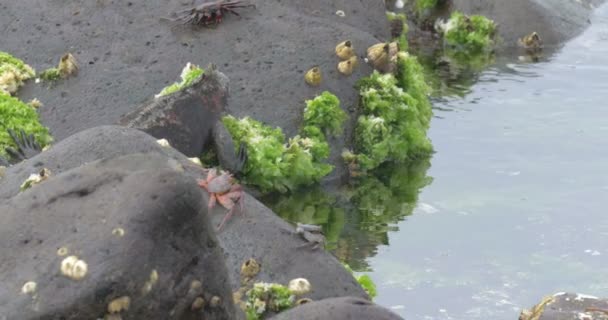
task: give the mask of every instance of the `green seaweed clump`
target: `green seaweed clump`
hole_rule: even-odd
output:
[[[50,68],[44,71],[39,74],[39,78],[45,81],[55,81],[61,78],[61,75],[59,69],[54,67],[55,68]]]
[[[2,92],[10,94],[14,94],[23,83],[26,80],[32,78],[35,74],[35,70],[21,60],[5,52],[0,51],[0,93]]]
[[[237,119],[232,116],[226,116],[222,120],[236,144],[245,143],[248,151],[248,159],[244,169],[245,182],[259,187],[264,192],[273,191],[286,192],[303,185],[308,185],[318,181],[333,170],[333,166],[322,162],[329,154],[329,145],[325,142],[316,137],[304,137],[297,135],[285,143],[285,136],[280,128],[272,128],[248,117]],[[322,133],[310,129],[310,131],[322,136]]]
[[[497,32],[496,24],[492,20],[480,15],[476,15],[468,16],[458,11],[454,11],[447,23],[439,23],[437,27],[439,32],[443,33],[445,44],[452,50],[460,51],[467,55],[474,55],[493,51],[495,43],[495,39]]]
[[[295,295],[290,291],[288,287],[274,283],[255,283],[252,289],[247,292],[246,315],[247,320],[256,320],[261,319],[263,315],[271,312],[276,313],[283,311],[292,307],[295,302]]]
[[[369,275],[364,274],[364,275],[355,276],[353,271],[349,265],[347,264],[343,264],[346,269],[354,276],[357,281],[366,292],[370,298],[371,299],[375,298],[377,295],[376,285],[375,284]]]
[[[394,41],[398,42],[399,46],[399,49],[404,51],[408,50],[408,46],[409,46],[407,38],[408,29],[407,19],[406,15],[402,13],[398,14],[393,12],[387,12],[387,18],[390,24],[391,30],[391,35]]]
[[[6,156],[6,148],[10,147],[14,148],[17,147],[14,143],[8,132],[9,129],[18,132],[22,130],[28,135],[32,134],[41,147],[43,147],[51,143],[52,139],[47,128],[40,123],[38,114],[35,109],[29,106],[18,99],[4,93],[0,93],[0,156]]]
[[[313,127],[322,128],[329,133],[336,135],[341,134],[343,130],[342,126],[347,117],[346,113],[340,108],[340,101],[336,96],[327,91],[326,91],[312,100],[307,100],[305,109],[304,110],[304,125]]]
[[[415,5],[416,11],[420,14],[433,9],[437,6],[439,1],[437,0],[416,0]]]
[[[205,73],[203,69],[195,65],[188,63],[184,68],[180,76],[182,80],[164,88],[160,93],[155,96],[156,98],[168,95],[175,92],[179,91],[191,85],[198,78]]]
[[[399,70],[396,77],[391,74],[381,74],[376,71],[369,77],[361,79],[358,84],[360,90],[362,113],[359,117],[355,133],[355,141],[356,153],[346,152],[342,155],[351,166],[351,170],[355,165],[357,171],[366,171],[371,170],[388,161],[401,162],[430,155],[433,151],[432,145],[426,134],[429,127],[432,114],[431,106],[427,96],[429,89],[424,80],[423,73],[416,59],[401,51],[398,55],[398,62]]]
[[[342,125],[346,118],[346,114],[340,108],[340,101],[336,96],[328,92],[324,93],[312,100],[306,101],[307,106],[304,111],[304,125],[299,135],[294,136],[285,143],[285,136],[280,128],[274,129],[248,117],[239,120],[231,116],[227,116],[221,119],[239,148],[240,143],[245,143],[248,151],[248,159],[244,169],[246,183],[258,186],[262,192],[277,191],[282,193],[318,182],[333,170],[333,166],[323,162],[329,157],[330,151],[324,132],[338,134],[342,132]]]

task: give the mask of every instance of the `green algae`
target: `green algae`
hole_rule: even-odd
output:
[[[204,70],[198,66],[188,63],[182,71],[180,76],[182,81],[173,83],[173,84],[162,89],[160,93],[155,96],[156,98],[168,95],[181,90],[190,86],[197,79],[204,74]]]
[[[327,91],[314,99],[306,102],[306,107],[304,111],[304,124],[299,134],[287,140],[280,128],[273,128],[248,117],[237,119],[232,116],[226,116],[222,120],[238,147],[241,143],[245,143],[248,151],[248,159],[244,169],[246,183],[259,187],[262,192],[278,191],[282,193],[319,182],[325,176],[333,170],[333,166],[325,163],[330,152],[325,133],[338,134],[342,132],[342,124],[346,119],[346,115],[340,107],[340,100],[335,96]]]
[[[361,171],[373,170],[385,162],[401,162],[430,155],[433,151],[432,145],[426,134],[432,114],[431,105],[428,99],[429,88],[425,82],[422,68],[416,59],[404,52],[399,52],[398,57],[398,67],[397,76],[390,74],[381,74],[376,71],[370,76],[362,79],[358,83],[361,99],[361,111],[355,131],[355,152],[346,152],[342,155],[348,163]]]
[[[272,313],[277,313],[290,308],[295,304],[295,296],[286,286],[275,283],[264,283],[260,282],[253,285],[253,288],[247,291],[246,311],[245,311],[247,320],[255,320],[262,319],[265,314]]]
[[[373,300],[377,295],[376,285],[373,281],[370,276],[366,274],[358,275],[354,275],[354,272],[351,267],[347,264],[343,264],[343,265],[355,278],[361,287],[365,290],[369,297]]]
[[[39,78],[45,81],[55,81],[61,78],[61,74],[58,68],[49,68],[38,75]]]
[[[35,70],[23,61],[13,56],[6,52],[0,51],[0,92],[3,92],[13,94],[17,91],[19,87],[23,85],[24,81],[32,78],[35,74]]]
[[[18,99],[6,94],[0,93],[0,156],[6,156],[6,147],[16,148],[15,143],[9,134],[8,130],[12,130],[16,132],[22,130],[28,135],[33,135],[38,143],[43,147],[51,143],[52,139],[48,129],[40,123],[38,114],[35,109],[29,106]]]

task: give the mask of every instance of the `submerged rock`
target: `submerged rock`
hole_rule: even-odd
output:
[[[557,46],[580,33],[590,25],[589,19],[594,8],[606,0],[520,0],[498,1],[474,0],[454,0],[452,9],[461,11],[468,14],[481,14],[493,19],[498,25],[499,34],[504,41],[502,47],[516,48],[518,39],[532,32],[536,32],[542,36],[545,46]]]
[[[601,299],[590,295],[570,293],[558,293],[544,298],[543,297],[542,301],[530,309],[523,310],[520,315],[519,320],[603,320],[608,319],[608,299]]]
[[[286,311],[270,319],[275,320],[286,320],[290,319],[307,320],[366,320],[370,319],[379,320],[397,320],[402,318],[385,308],[381,307],[363,299],[351,297],[343,297],[341,298],[333,298],[320,301],[310,302],[299,306],[293,309]]]
[[[200,189],[194,180],[183,173],[171,158],[158,154],[134,154],[126,156],[96,161],[73,169],[63,167],[58,170],[62,172],[23,192],[1,201],[0,250],[0,314],[9,319],[97,319],[107,317],[113,319],[201,319],[235,319],[235,311],[227,272],[221,249],[205,212],[206,205],[201,196]],[[201,299],[205,301],[220,300],[216,305],[192,303]],[[23,163],[10,168],[7,177],[13,176]]]

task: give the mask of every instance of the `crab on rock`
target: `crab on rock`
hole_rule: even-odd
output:
[[[232,174],[223,171],[218,175],[216,168],[209,170],[206,179],[198,181],[199,186],[205,189],[209,194],[209,199],[208,208],[212,209],[218,201],[224,208],[229,210],[217,228],[219,232],[235,211],[236,205],[240,203],[240,210],[243,211],[244,192],[241,185],[235,183]]]

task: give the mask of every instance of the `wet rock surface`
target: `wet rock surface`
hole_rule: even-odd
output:
[[[381,307],[363,299],[351,297],[326,299],[322,301],[312,302],[307,303],[290,310],[284,312],[270,319],[275,320],[289,320],[293,319],[306,320],[320,320],[324,319],[341,320],[359,320],[375,319],[378,320],[397,320],[402,318],[385,308]]]
[[[176,80],[187,62],[204,66],[213,62],[231,81],[228,112],[238,117],[250,116],[269,124],[282,127],[288,137],[298,132],[305,100],[313,98],[326,89],[340,97],[344,110],[355,107],[358,97],[353,85],[357,79],[372,71],[362,60],[352,76],[343,76],[336,70],[339,60],[333,51],[337,43],[351,39],[359,55],[363,56],[367,47],[390,37],[383,0],[298,1],[294,0],[272,1],[252,1],[257,7],[237,9],[242,18],[228,14],[217,28],[173,28],[161,19],[172,12],[190,7],[194,1],[143,1],[46,1],[24,0],[0,5],[0,30],[4,30],[3,48],[40,70],[53,66],[58,58],[67,51],[72,52],[81,64],[77,77],[58,82],[50,89],[45,85],[30,83],[19,92],[24,101],[36,96],[45,104],[41,111],[43,123],[49,127],[57,141],[86,128],[117,123],[120,118]],[[340,153],[346,141],[350,141],[353,123],[348,123],[344,136],[332,140],[332,162],[341,165]],[[316,65],[321,68],[324,80],[319,87],[310,87],[304,81],[304,72]],[[344,10],[344,18],[336,15],[337,10]],[[346,172],[340,166],[334,175]]]
[[[173,147],[189,157],[199,157],[209,146],[216,145],[212,141],[214,136],[213,131],[217,123],[221,126],[220,118],[226,106],[229,87],[229,80],[225,75],[215,70],[210,69],[195,81],[191,86],[177,92],[164,96],[151,99],[119,119],[118,124],[127,127],[139,129],[159,139],[166,139]],[[234,154],[234,149],[230,150]]]
[[[293,227],[275,215],[272,211],[246,193],[244,203],[244,214],[238,211],[218,235],[219,242],[224,251],[224,257],[231,280],[232,290],[235,291],[241,287],[240,267],[243,262],[253,257],[261,264],[261,272],[255,277],[254,281],[276,282],[286,284],[293,278],[305,277],[310,281],[313,289],[307,296],[317,300],[332,297],[348,296],[367,297],[356,281],[342,266],[335,257],[321,249],[313,250],[295,231]],[[83,131],[64,140],[33,158],[8,168],[0,186],[0,203],[19,197],[19,185],[32,173],[38,172],[42,168],[48,168],[56,175],[96,160],[105,158],[109,159],[135,153],[146,153],[148,158],[157,153],[167,158],[164,163],[193,178],[203,178],[205,174],[201,167],[192,163],[182,154],[171,148],[160,146],[155,139],[139,130],[117,126],[102,126]],[[227,210],[219,205],[207,214],[205,209],[202,214],[210,215],[214,227],[220,222]],[[203,199],[203,208],[207,206],[208,195],[203,191],[199,191]],[[124,192],[123,196],[116,195],[116,199],[122,199],[131,192]]]
[[[202,315],[206,319],[235,319],[235,311],[230,290],[229,279],[220,247],[207,217],[203,214],[205,206],[200,190],[193,178],[184,175],[166,156],[158,154],[135,154],[127,156],[96,161],[77,168],[67,170],[19,194],[0,202],[3,222],[0,227],[0,280],[0,314],[6,319],[94,319],[112,316],[124,319],[199,319]],[[220,303],[214,306],[209,303],[197,308],[191,306],[198,297],[208,302],[215,296],[219,297]]]
[[[554,295],[546,297],[539,303],[530,309],[522,311],[519,320],[601,320],[608,319],[608,300],[582,294],[570,293],[558,293]]]

